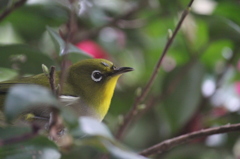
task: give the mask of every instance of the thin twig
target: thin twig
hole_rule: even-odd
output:
[[[176,137],[171,139],[166,140],[160,143],[155,145],[140,152],[139,154],[144,156],[148,156],[161,153],[165,151],[167,151],[176,146],[187,142],[191,140],[199,138],[204,137],[215,134],[225,133],[237,131],[240,131],[240,124],[230,124],[226,125],[212,128],[205,129],[194,132]]]
[[[166,54],[180,28],[185,18],[188,14],[190,10],[190,8],[194,0],[191,0],[187,7],[183,12],[181,17],[173,33],[173,34],[168,40],[162,53],[156,66],[155,67],[153,72],[148,82],[144,88],[140,96],[136,98],[134,103],[131,109],[128,114],[124,117],[123,121],[120,125],[118,130],[116,134],[116,138],[120,140],[125,130],[134,117],[138,112],[138,105],[142,102],[144,101],[152,86],[152,85],[156,78],[160,68],[162,62],[164,57]]]
[[[56,89],[55,80],[55,66],[51,66],[49,74],[49,81],[50,87],[54,95],[57,96],[58,94]]]
[[[10,7],[6,9],[6,10],[1,13],[0,17],[0,21],[1,21],[13,11],[18,8],[24,4],[26,4],[24,3],[28,0],[19,0],[19,1],[15,3]]]
[[[69,45],[73,37],[74,28],[74,24],[75,16],[73,8],[73,1],[69,0],[70,3],[72,8],[71,7],[70,12],[69,19],[66,25],[67,28],[67,32],[65,38],[61,31],[60,29],[59,33],[60,35],[64,41],[64,47],[61,53],[62,54],[61,69],[59,84],[59,86],[57,90],[55,84],[54,75],[55,67],[51,67],[51,70],[49,74],[50,76],[49,78],[51,87],[53,91],[57,97],[62,94],[63,86],[67,73],[67,60]],[[49,124],[49,132],[50,136],[53,140],[57,140],[58,136],[59,138],[60,133],[62,133],[64,128],[63,127],[63,122],[61,118],[59,116],[59,112],[57,111],[52,111],[50,115]]]
[[[65,41],[65,45],[64,48],[61,53],[63,58],[62,57],[61,65],[60,82],[60,94],[63,88],[63,84],[65,80],[67,73],[66,71],[67,67],[67,60],[69,45],[70,42],[72,41],[74,32],[75,17],[75,13],[73,7],[74,9],[73,5],[73,1],[69,0],[69,1],[71,5],[70,13],[68,23],[66,24],[67,28],[67,34],[65,38],[62,35],[63,40]],[[61,30],[60,32],[60,37],[61,35]]]
[[[179,84],[184,78],[187,73],[191,70],[192,66],[196,63],[199,56],[195,56],[192,60],[183,67],[179,71],[176,75],[169,83],[166,89],[164,89],[162,93],[158,96],[157,97],[153,97],[150,101],[150,105],[149,103],[138,115],[138,117],[145,113],[149,110],[157,103],[164,100],[169,95],[173,92],[174,92],[176,88]]]

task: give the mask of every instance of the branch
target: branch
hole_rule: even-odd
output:
[[[197,60],[199,56],[194,56],[192,60],[184,66],[181,69],[175,76],[173,79],[171,79],[167,87],[163,90],[161,94],[152,98],[149,103],[151,104],[147,104],[145,108],[139,113],[138,114],[138,118],[152,108],[157,103],[164,100],[169,95],[175,91],[181,81],[183,80],[186,75],[191,69],[194,64],[196,64]]]
[[[148,82],[144,88],[141,94],[141,95],[136,98],[134,103],[131,109],[128,113],[124,118],[122,123],[120,125],[118,130],[116,134],[116,138],[120,140],[125,130],[129,124],[130,124],[134,117],[135,116],[138,114],[138,105],[142,102],[144,101],[150,90],[156,78],[160,68],[163,59],[171,45],[183,22],[185,18],[188,14],[190,12],[190,8],[194,0],[191,0],[187,7],[183,12],[179,21],[173,33],[173,34],[168,40],[162,53],[156,66],[155,67],[153,72]]]
[[[64,82],[67,75],[67,58],[68,54],[67,54],[69,50],[69,44],[70,44],[72,40],[77,27],[76,26],[76,20],[75,13],[73,5],[74,5],[73,1],[69,0],[71,6],[69,15],[69,19],[67,23],[66,24],[66,29],[67,31],[65,37],[61,31],[60,29],[59,32],[59,33],[62,38],[64,41],[65,42],[64,47],[61,53],[63,58],[62,57],[61,64],[60,83],[60,89],[59,93],[61,94]]]
[[[183,135],[170,139],[164,141],[151,147],[144,150],[139,153],[139,154],[144,156],[148,156],[164,152],[165,151],[167,151],[174,147],[192,140],[195,139],[211,135],[216,134],[225,133],[229,132],[240,131],[240,124],[229,124],[223,126],[211,128],[201,130],[187,134]]]
[[[2,13],[0,16],[0,21],[1,21],[13,11],[23,5],[27,0],[19,0],[19,1],[15,3],[10,7],[8,8],[4,11]]]
[[[56,89],[55,80],[55,67],[53,66],[51,66],[49,74],[49,78],[48,76],[49,80],[50,87],[55,96],[58,97],[58,90]]]

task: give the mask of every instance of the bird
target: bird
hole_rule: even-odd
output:
[[[70,66],[66,71],[66,77],[61,88],[61,93],[59,96],[60,101],[63,105],[68,107],[73,110],[77,117],[85,116],[92,117],[99,121],[103,120],[109,109],[112,97],[118,80],[120,76],[124,73],[129,72],[134,70],[130,67],[117,67],[111,62],[105,59],[86,59],[78,62]],[[5,99],[10,87],[16,84],[35,84],[50,88],[49,78],[43,73],[33,76],[16,79],[0,82],[0,111],[3,110],[4,104]],[[50,112],[44,107],[33,110],[26,111],[26,114],[30,114],[31,118],[35,120],[44,120],[48,121],[50,116]],[[61,72],[57,71],[54,76],[56,84],[60,82]]]

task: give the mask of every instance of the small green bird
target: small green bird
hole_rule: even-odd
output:
[[[108,111],[114,91],[117,81],[121,74],[134,70],[130,67],[118,67],[114,66],[112,62],[104,59],[86,59],[88,60],[83,60],[69,67],[67,74],[66,79],[61,89],[60,101],[65,105],[71,107],[77,116],[88,116],[93,117],[101,121],[105,116]],[[48,77],[44,73],[29,77],[24,77],[16,80],[12,80],[0,82],[0,110],[3,110],[3,106],[6,95],[10,87],[15,84],[36,84],[44,86],[50,88]],[[33,118],[41,120],[45,119],[49,119],[50,112],[40,108],[36,111],[30,112],[33,114]],[[60,80],[60,72],[55,72],[55,80],[58,84]]]

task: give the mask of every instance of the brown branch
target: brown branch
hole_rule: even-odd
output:
[[[216,134],[227,133],[229,132],[240,131],[240,124],[230,124],[226,125],[212,128],[205,129],[194,132],[176,137],[171,139],[166,140],[160,143],[155,145],[140,152],[139,154],[144,156],[148,156],[161,153],[165,151],[167,151],[174,147],[192,140],[195,139],[211,135]]]
[[[160,95],[152,98],[150,101],[150,104],[149,104],[137,115],[140,116],[145,113],[153,107],[156,103],[161,101],[165,99],[169,95],[173,92],[174,92],[177,87],[182,80],[183,80],[185,76],[191,69],[193,65],[197,62],[198,56],[195,56],[191,61],[181,68],[181,69],[172,80],[171,79],[166,89],[164,89]]]
[[[55,66],[51,66],[48,78],[49,78],[49,81],[50,87],[52,91],[55,96],[58,96],[58,93],[56,89],[55,80]]]
[[[122,123],[120,123],[120,125],[116,134],[116,138],[120,140],[125,130],[130,123],[133,119],[138,113],[138,105],[142,102],[144,101],[150,90],[156,78],[160,68],[162,62],[164,57],[166,54],[177,34],[185,18],[188,14],[190,10],[190,8],[194,0],[191,0],[187,7],[183,12],[179,21],[173,33],[173,34],[168,40],[156,66],[155,67],[153,72],[148,82],[144,88],[141,94],[141,95],[136,98],[134,103],[131,109],[128,113],[124,118]]]
[[[74,32],[76,29],[76,20],[75,13],[73,5],[73,1],[69,0],[71,7],[70,12],[69,19],[66,25],[67,29],[67,32],[65,38],[62,34],[61,29],[59,32],[60,36],[61,36],[65,43],[65,45],[61,53],[63,58],[62,57],[61,65],[60,82],[60,89],[59,93],[61,93],[63,87],[62,87],[64,82],[67,75],[67,70],[66,72],[67,66],[67,59],[68,53],[67,55],[69,48],[69,42],[70,44],[73,38]]]
[[[1,13],[0,17],[0,21],[1,21],[13,11],[23,5],[27,0],[19,0],[19,1],[15,3],[10,7],[6,9],[6,10]]]

